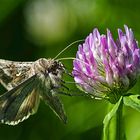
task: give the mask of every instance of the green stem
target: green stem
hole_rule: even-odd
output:
[[[121,97],[119,101],[115,104],[109,113],[105,116],[104,123],[104,131],[103,140],[126,140],[124,130],[123,115],[123,98]]]
[[[116,136],[115,140],[125,140],[124,126],[123,117],[123,101],[121,101],[121,102],[116,113]]]

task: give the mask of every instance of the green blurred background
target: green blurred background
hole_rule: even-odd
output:
[[[56,56],[61,50],[74,41],[85,38],[93,29],[95,27],[99,28],[100,32],[105,33],[107,27],[111,30],[115,39],[117,36],[117,28],[123,28],[124,23],[133,29],[136,39],[140,41],[140,0],[64,0],[0,0],[0,58],[19,61],[33,61],[41,57],[52,58]],[[102,137],[102,122],[107,110],[108,103],[104,101],[99,101],[83,97],[71,97],[61,96],[62,101],[63,101],[68,118],[68,124],[63,124],[55,115],[48,106],[41,102],[38,112],[25,121],[16,126],[9,126],[1,124],[0,127],[0,140],[87,140],[100,140]],[[124,115],[127,139],[130,140],[140,140],[140,113],[133,110],[133,109],[124,107]],[[60,57],[75,57],[78,44],[76,44],[64,52]],[[63,62],[70,72],[72,69],[72,60],[67,60]],[[139,94],[140,86],[140,80],[131,92]],[[75,91],[80,92],[72,85],[68,85],[71,89],[75,89]],[[0,88],[1,94],[5,92],[5,89],[1,86]]]

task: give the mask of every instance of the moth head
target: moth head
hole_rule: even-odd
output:
[[[55,60],[49,60],[51,61],[48,60],[50,65],[49,66],[47,69],[47,71],[48,73],[58,77],[62,77],[61,76],[64,72],[65,69],[62,63]]]
[[[63,64],[62,63],[58,61],[53,59],[48,59],[42,58],[38,60],[37,60],[35,64],[35,68],[37,69],[37,72],[41,72],[42,73],[46,76],[51,75],[49,76],[54,76],[55,77],[56,75],[57,78],[61,78],[63,73],[64,73],[65,69]]]

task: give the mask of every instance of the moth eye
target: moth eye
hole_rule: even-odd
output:
[[[54,75],[57,75],[58,72],[53,70],[52,68],[50,69],[49,70],[48,68],[47,73],[50,73]]]
[[[57,75],[59,73],[55,71],[52,72],[53,75]]]

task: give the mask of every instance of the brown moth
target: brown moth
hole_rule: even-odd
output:
[[[63,52],[76,43],[83,41],[83,38],[82,40],[78,40],[73,42],[56,55],[54,59],[49,59],[41,58],[34,62],[18,62],[0,59],[0,82],[8,91],[2,95],[0,95],[0,122],[3,123],[10,125],[16,125],[20,122],[24,121],[25,119],[29,118],[29,116],[34,114],[37,110],[39,105],[40,99],[44,100],[46,104],[50,105],[49,106],[64,123],[66,123],[67,119],[63,106],[57,94],[62,94],[70,96],[72,96],[72,94],[65,93],[62,89],[68,89],[64,84],[64,82],[62,78],[64,73],[65,73],[71,76],[71,74],[67,72],[67,71],[64,66],[59,60],[61,60],[76,59],[71,57],[65,58],[61,58],[56,60]],[[73,96],[75,96],[74,93]]]
[[[37,110],[39,105],[40,99],[43,99],[62,121],[63,121],[65,124],[67,119],[64,111],[63,106],[57,94],[60,90],[62,86],[62,77],[65,72],[65,69],[62,63],[57,61],[58,60],[41,58],[34,62],[17,62],[5,60],[0,59],[0,82],[8,91],[2,95],[0,97],[0,122],[3,123],[10,125],[17,125],[18,123],[23,121],[29,117],[29,116],[34,114]]]

